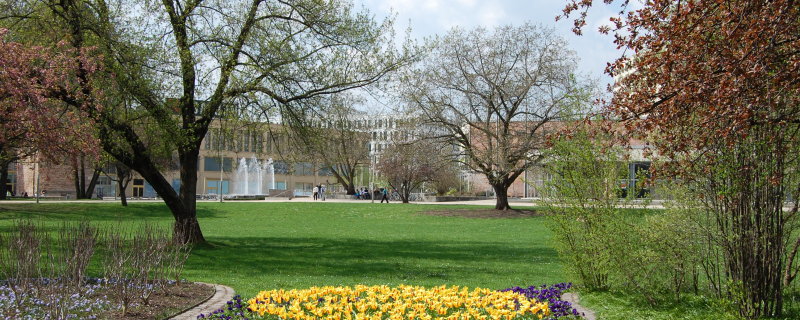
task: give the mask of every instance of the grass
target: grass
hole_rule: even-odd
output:
[[[556,251],[549,245],[551,236],[541,217],[514,219],[475,219],[421,215],[420,211],[442,207],[397,204],[306,203],[198,203],[198,216],[208,244],[196,247],[186,266],[185,277],[190,280],[226,284],[244,296],[252,296],[261,290],[277,288],[302,288],[316,285],[407,284],[431,286],[445,284],[499,289],[517,285],[531,285],[566,281]],[[100,225],[130,227],[145,221],[168,225],[173,218],[162,203],[132,203],[127,209],[116,203],[103,202],[83,204],[0,204],[0,231],[8,231],[14,219],[30,217],[54,226],[64,221],[88,219]]]
[[[439,205],[370,204],[366,203],[268,203],[232,202],[222,203],[198,202],[198,217],[208,243],[195,247],[184,274],[187,280],[226,284],[245,297],[254,296],[258,291],[279,288],[304,288],[317,285],[392,285],[405,284],[431,286],[444,284],[499,289],[514,286],[549,284],[574,280],[565,275],[543,217],[504,219],[480,219],[423,215],[422,211],[443,208]],[[9,232],[15,219],[30,218],[55,228],[64,221],[90,220],[97,225],[132,228],[144,221],[170,226],[173,218],[163,203],[131,202],[130,207],[121,207],[117,202],[99,202],[93,203],[0,204],[0,232]],[[724,308],[712,299],[687,294],[680,303],[651,306],[635,295],[611,292],[581,292],[582,304],[595,311],[600,319],[721,319],[736,318],[720,313]],[[794,294],[788,303],[800,306],[800,294]],[[475,206],[448,206],[448,210]],[[94,273],[99,272],[99,266],[94,265]]]

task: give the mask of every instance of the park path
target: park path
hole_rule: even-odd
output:
[[[218,284],[211,284],[203,283],[214,287],[215,291],[214,295],[212,297],[196,306],[182,313],[171,318],[173,320],[196,320],[198,315],[203,314],[208,314],[226,306],[228,301],[232,300],[235,293],[235,291],[230,287]]]
[[[562,296],[562,300],[567,301],[571,303],[573,308],[584,315],[584,319],[589,320],[597,320],[596,316],[594,312],[579,304],[580,299],[577,293],[566,293]]]
[[[495,199],[486,199],[484,200],[470,200],[458,201],[436,202],[424,202],[416,201],[410,203],[412,204],[437,205],[470,205],[491,206],[495,205]],[[279,202],[285,203],[298,202],[324,202],[320,200],[314,200],[310,197],[296,197],[291,200],[285,197],[277,197],[275,198],[269,198],[265,200],[234,200],[236,201],[227,200],[224,202],[254,202],[258,203]],[[540,206],[531,198],[513,198],[508,200],[511,207],[531,207]],[[117,202],[120,200],[108,199],[101,200],[46,200],[41,203],[88,203],[111,202]],[[368,204],[373,203],[369,200],[342,199],[332,198],[328,198],[325,202],[341,203],[364,204]],[[640,205],[633,205],[633,207],[638,208],[663,209],[664,208],[661,200],[655,200],[646,206]],[[164,202],[159,199],[128,199],[129,203],[144,202]],[[24,203],[33,204],[33,200],[6,200],[1,203]],[[206,202],[219,202],[215,200],[198,200],[197,203]],[[398,201],[393,201],[390,203],[401,203]],[[377,199],[374,203],[380,203]]]

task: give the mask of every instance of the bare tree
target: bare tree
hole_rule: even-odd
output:
[[[507,198],[507,189],[521,173],[541,160],[539,150],[545,146],[545,132],[553,122],[562,118],[570,107],[586,99],[588,86],[582,85],[575,75],[576,57],[563,39],[555,35],[552,29],[526,24],[518,27],[504,26],[491,31],[481,28],[469,31],[455,29],[433,42],[431,51],[426,59],[403,78],[402,95],[411,113],[418,113],[429,125],[439,129],[433,135],[448,142],[462,151],[460,161],[469,168],[485,176],[497,195],[496,210],[510,209]]]
[[[397,190],[403,203],[409,203],[410,194],[425,182],[433,181],[439,172],[447,168],[449,164],[448,156],[442,147],[431,140],[417,140],[412,142],[390,144],[382,154],[377,169],[382,177],[386,179],[392,188]]]
[[[340,94],[320,99],[320,104],[324,106],[324,111],[316,116],[317,120],[311,121],[303,126],[294,126],[292,136],[299,147],[304,149],[308,157],[316,160],[322,168],[329,169],[338,182],[344,187],[348,195],[355,195],[355,179],[359,168],[369,163],[369,134],[358,129],[358,124],[352,116],[360,113],[354,106],[360,102],[352,95]]]

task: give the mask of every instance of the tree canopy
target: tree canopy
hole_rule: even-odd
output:
[[[702,201],[713,222],[709,236],[717,246],[711,249],[709,260],[724,261],[720,267],[705,270],[717,276],[712,285],[717,293],[728,295],[736,302],[741,316],[749,318],[781,315],[783,291],[799,273],[797,256],[800,240],[796,235],[800,179],[798,175],[800,142],[800,5],[792,0],[675,1],[671,0],[646,1],[640,9],[626,11],[626,1],[619,1],[623,8],[621,16],[613,19],[614,26],[602,28],[601,32],[614,32],[616,44],[628,53],[609,65],[606,71],[616,77],[612,100],[606,105],[609,116],[624,123],[626,134],[648,141],[667,169],[690,184]],[[592,1],[570,0],[564,11],[564,17],[579,11],[575,24],[577,33],[585,24],[586,10],[592,6]],[[784,210],[784,202],[789,198],[793,203],[791,210]]]
[[[9,10],[1,16],[18,33],[48,34],[51,30],[66,39],[66,45],[76,52],[89,52],[102,59],[103,73],[90,74],[90,66],[77,60],[76,83],[83,93],[89,93],[97,87],[105,88],[106,94],[97,106],[86,110],[88,117],[96,124],[103,149],[119,161],[142,175],[171,209],[176,221],[176,234],[185,236],[185,241],[198,242],[204,241],[196,216],[195,199],[199,149],[211,122],[222,108],[258,108],[255,112],[268,113],[279,109],[283,120],[298,118],[313,105],[304,101],[373,83],[406,62],[408,55],[391,44],[391,20],[375,23],[369,13],[356,11],[350,2],[305,0],[295,1],[265,0],[234,1],[202,0],[127,1],[85,0],[52,1],[30,0],[3,4]],[[176,153],[180,168],[180,190],[174,190],[155,159],[163,156],[163,150]],[[61,99],[75,106],[83,106],[84,102],[64,94]],[[160,148],[147,142],[160,143]]]
[[[545,146],[545,131],[555,122],[563,118],[573,107],[587,99],[587,86],[579,81],[575,71],[577,57],[562,38],[555,35],[554,30],[529,24],[519,26],[505,26],[490,30],[479,28],[472,30],[455,29],[433,41],[432,48],[426,59],[404,78],[403,98],[407,103],[409,113],[419,115],[431,126],[439,129],[434,138],[442,139],[455,146],[462,152],[461,161],[470,169],[485,175],[497,196],[496,209],[508,209],[507,188],[527,169],[542,159],[537,151]]]
[[[0,176],[0,181],[6,181],[9,163],[20,158],[36,156],[43,160],[58,162],[63,161],[62,157],[80,150],[87,150],[88,157],[97,156],[96,145],[91,124],[81,120],[84,112],[80,109],[69,109],[60,101],[52,99],[54,93],[74,94],[74,65],[70,50],[62,48],[46,48],[7,40],[7,30],[1,29],[0,34],[0,100]],[[6,198],[6,183],[0,184],[0,198]]]

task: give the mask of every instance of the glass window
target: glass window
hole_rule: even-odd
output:
[[[229,193],[229,183],[227,180],[223,180],[220,185],[220,181],[216,180],[208,180],[207,182],[206,189],[206,193],[209,194],[219,194],[220,192],[224,195]],[[221,189],[220,187],[221,184]]]
[[[220,159],[216,157],[205,157],[204,160],[204,171],[220,171]],[[223,166],[225,172],[232,172],[232,158],[223,158]]]
[[[318,171],[318,175],[325,176],[332,176],[333,174],[331,168],[325,167],[326,168],[322,168]]]
[[[297,175],[304,175],[308,176],[310,175],[314,175],[313,165],[310,163],[297,163],[295,166],[295,170],[294,174]]]
[[[289,172],[289,167],[287,163],[282,161],[275,161],[274,164],[275,173],[278,174],[288,174]]]

